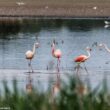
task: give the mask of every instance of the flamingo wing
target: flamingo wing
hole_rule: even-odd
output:
[[[73,60],[76,62],[85,62],[83,61],[87,60],[87,56],[85,55],[81,55],[77,57]]]
[[[62,55],[61,51],[62,50],[58,49],[54,51],[54,55],[56,58],[60,58]]]
[[[28,51],[24,54],[26,55],[26,59],[32,59],[34,55],[32,51],[28,50],[30,51]]]

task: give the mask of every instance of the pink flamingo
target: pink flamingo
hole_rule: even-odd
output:
[[[89,55],[82,55],[78,56],[74,59],[74,63],[75,62],[78,64],[77,69],[77,74],[81,63],[83,63],[90,58],[91,54],[90,55],[91,48],[87,47],[86,46],[86,50],[88,54]],[[85,68],[85,69],[88,74],[86,67]]]
[[[30,69],[31,69],[33,73],[33,67],[32,69],[31,61],[34,57],[36,48],[40,47],[39,46],[39,43],[34,43],[34,45],[32,50],[33,51],[29,50],[25,53],[26,57],[27,60],[28,58],[29,62],[28,64],[29,68],[29,72],[30,74]]]
[[[62,55],[62,53],[60,49],[55,49],[55,43],[53,41],[52,46],[52,56],[55,58],[57,58],[57,67],[58,73],[60,70],[59,68],[60,64],[60,59]]]

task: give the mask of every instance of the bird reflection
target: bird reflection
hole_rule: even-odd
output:
[[[32,93],[33,89],[32,80],[32,78],[30,74],[29,75],[27,78],[26,91],[28,93]]]
[[[56,82],[52,85],[52,101],[55,102],[55,97],[56,99],[59,94],[61,86],[60,83],[60,76],[61,75],[57,76]]]

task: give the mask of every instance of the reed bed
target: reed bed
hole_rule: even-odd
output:
[[[53,97],[51,93],[51,88],[50,88],[45,92],[39,92],[38,88],[34,88],[30,91],[21,91],[17,86],[17,81],[15,80],[13,80],[13,90],[12,92],[8,86],[6,81],[3,81],[4,91],[0,96],[0,108],[8,109],[13,110],[110,110],[110,92],[108,87],[106,78],[104,78],[103,83],[92,89],[88,79],[88,83],[83,83],[80,78],[73,76],[75,77],[69,77],[69,82],[67,83],[64,81],[59,82],[61,83],[60,89],[56,96]]]

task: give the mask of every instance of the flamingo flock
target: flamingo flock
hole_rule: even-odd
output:
[[[87,55],[82,54],[78,56],[73,59],[73,63],[74,62],[78,65],[74,68],[77,69],[77,74],[79,69],[81,66],[79,65],[83,63],[85,67],[86,72],[88,73],[87,69],[84,63],[91,57],[91,50],[93,50],[89,47],[86,47],[85,49],[87,53]],[[57,69],[57,73],[59,73],[56,75],[59,75],[60,70],[60,66],[62,54],[62,51],[60,49],[56,49],[56,43],[54,39],[51,45],[51,54],[53,57],[53,58],[57,59],[57,67],[56,65]],[[32,67],[32,66],[31,62],[34,57],[36,52],[36,48],[40,47],[39,46],[39,43],[37,42],[38,43],[34,43],[33,48],[32,50],[28,50],[25,54],[25,56],[28,61],[28,63],[29,73],[33,73],[34,71]],[[98,47],[99,48],[105,48],[107,52],[109,52],[110,54],[110,48],[106,45],[108,44],[101,43],[99,44],[95,43],[94,45]],[[92,47],[94,47],[93,45]]]
[[[54,58],[55,58],[57,62],[56,67],[57,65],[57,78],[56,82],[52,85],[51,94],[53,103],[54,101],[55,103],[55,99],[60,93],[61,86],[60,81],[60,64],[62,56],[62,54],[61,50],[56,48],[56,43],[54,39],[51,45],[51,54],[53,57]],[[78,76],[79,79],[79,74],[78,72],[81,67],[81,66],[79,65],[84,64],[85,68],[84,68],[88,74],[88,72],[87,69],[84,63],[91,57],[91,50],[93,50],[89,47],[86,47],[85,49],[87,53],[87,56],[86,54],[82,54],[78,56],[77,56],[73,59],[73,63],[74,62],[78,65],[74,68],[77,70],[76,73]],[[28,61],[29,73],[33,73],[34,72],[32,67],[31,62],[34,57],[36,52],[36,48],[40,47],[39,46],[39,44],[38,42],[34,43],[33,48],[32,50],[28,50],[25,54],[26,58],[29,62]],[[26,89],[27,93],[31,93],[33,89],[32,80],[30,75],[32,74],[29,74],[28,82],[26,86]],[[102,43],[98,44],[96,41],[92,46],[93,47],[95,46],[99,48],[100,50],[100,48],[104,48],[106,51],[110,53],[110,48],[106,45],[108,44]],[[87,91],[84,91],[88,89],[86,88],[85,90],[85,86],[80,85],[79,84],[77,89],[79,93],[80,91],[82,95],[82,93],[85,94],[87,93]]]

